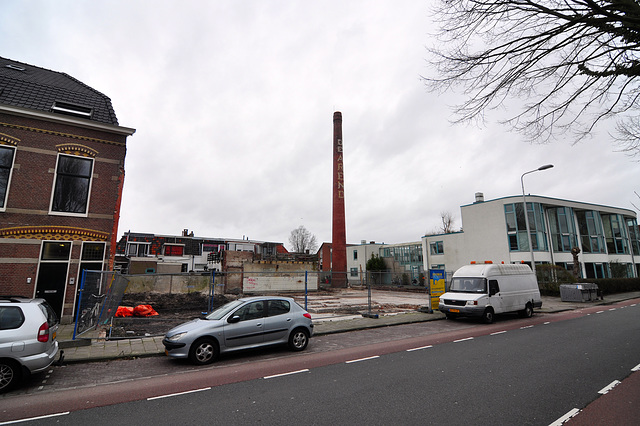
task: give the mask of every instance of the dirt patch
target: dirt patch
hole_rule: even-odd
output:
[[[209,299],[208,295],[200,293],[172,294],[148,293],[132,293],[124,295],[120,306],[127,306],[150,305],[158,314],[158,316],[114,318],[111,329],[106,331],[109,338],[129,338],[164,335],[170,329],[180,324],[202,316],[209,311]],[[212,309],[215,309],[233,299],[220,295],[214,295]]]

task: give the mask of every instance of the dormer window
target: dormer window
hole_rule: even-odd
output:
[[[92,115],[93,109],[85,106],[83,106],[59,101],[55,101],[51,109],[51,111],[56,113],[74,116],[77,117],[90,119]]]
[[[4,67],[11,69],[19,71],[24,71],[27,70],[23,67],[13,64],[8,64]]]

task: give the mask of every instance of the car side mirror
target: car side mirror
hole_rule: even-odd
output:
[[[235,315],[237,316],[228,317],[228,323],[236,323],[240,321],[240,316]]]

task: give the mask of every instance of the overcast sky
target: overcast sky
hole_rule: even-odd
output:
[[[0,56],[66,73],[110,97],[121,126],[137,129],[127,142],[126,173],[119,235],[126,231],[178,235],[187,227],[197,236],[284,242],[287,248],[290,232],[302,224],[322,242],[331,241],[333,111],[342,111],[343,125],[347,242],[373,241],[391,243],[415,241],[439,227],[441,211],[450,211],[461,227],[460,206],[474,202],[474,193],[483,192],[486,200],[521,194],[520,175],[552,162],[555,168],[525,176],[526,193],[632,209],[640,203],[633,190],[640,192],[638,163],[617,151],[606,129],[594,134],[592,138],[574,146],[567,141],[542,146],[525,143],[520,135],[497,123],[483,127],[450,125],[451,105],[458,100],[453,93],[430,94],[420,77],[434,74],[425,60],[434,30],[427,1],[406,0],[268,1],[249,0],[207,1],[65,1],[0,1]]]

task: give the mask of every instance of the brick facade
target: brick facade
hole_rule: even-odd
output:
[[[8,182],[0,183],[7,194],[4,206],[0,205],[0,294],[7,294],[46,298],[66,323],[73,317],[81,269],[106,269],[112,261],[111,243],[119,214],[127,136],[132,135],[135,130],[118,126],[114,115],[113,122],[102,122],[59,114],[39,108],[35,100],[56,89],[46,85],[31,89],[40,74],[55,77],[68,85],[75,85],[87,100],[91,96],[111,107],[109,99],[66,75],[25,65],[25,77],[8,75],[4,67],[0,76],[0,94],[4,87],[21,87],[25,92],[23,99],[34,99],[32,108],[0,97],[0,146],[5,153],[13,151],[13,161],[5,171],[10,170]],[[68,179],[57,168],[61,157],[93,166],[86,182],[89,188],[85,212],[74,213],[67,207],[58,212],[53,211],[52,202],[56,179]],[[84,193],[72,178],[73,184],[64,187],[66,193]],[[103,258],[96,258],[93,248],[97,248]],[[58,90],[54,96],[62,96]],[[83,256],[83,247],[88,248]]]

